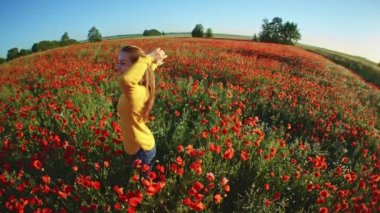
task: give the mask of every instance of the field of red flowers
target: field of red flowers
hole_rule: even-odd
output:
[[[373,212],[380,211],[380,154],[380,92],[359,79],[349,71],[317,55],[292,46],[228,40],[180,38],[114,40],[81,44],[53,50],[20,58],[0,66],[0,186],[0,212],[27,212],[184,212],[195,211],[218,212]],[[113,68],[119,47],[126,44],[134,44],[146,50],[161,47],[169,56],[165,64],[156,71],[157,96],[149,126],[153,132],[158,148],[155,166],[146,179],[141,175],[148,167],[132,161],[123,151],[115,106],[112,102],[112,97],[118,98],[121,94]]]

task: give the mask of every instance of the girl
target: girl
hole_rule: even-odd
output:
[[[154,70],[159,66],[163,64],[163,60],[167,57],[163,50],[158,48],[146,55],[143,50],[135,46],[128,45],[123,47],[122,47],[118,55],[118,60],[117,69],[121,76],[119,80],[119,84],[122,90],[122,94],[119,99],[117,106],[117,113],[119,117],[119,123],[121,128],[123,145],[125,152],[129,155],[133,155],[135,159],[141,160],[142,165],[147,164],[151,170],[151,166],[152,160],[155,156],[156,152],[156,147],[154,137],[150,130],[146,125],[147,120],[148,122],[150,112],[154,103],[155,93],[155,85]]]

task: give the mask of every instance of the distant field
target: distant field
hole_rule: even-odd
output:
[[[336,63],[345,67],[346,68],[351,70],[362,78],[366,81],[380,87],[380,68],[377,64],[362,57],[354,56],[347,54],[327,49],[304,44],[300,44],[299,46],[306,50],[316,53],[323,56]],[[145,37],[140,34],[133,34],[104,37],[105,40],[119,39],[132,38],[142,38],[165,37],[191,37],[191,32],[180,32],[178,33],[168,33],[164,36],[149,36]],[[222,39],[243,40],[251,40],[253,36],[235,35],[229,34],[215,33],[214,38]]]
[[[127,35],[119,35],[111,36],[103,37],[104,40],[121,39],[119,38],[133,38],[140,37],[143,35],[141,34],[129,34]]]
[[[104,40],[118,39],[131,38],[140,38],[138,37],[144,38],[163,37],[191,37],[191,33],[181,32],[179,33],[167,33],[163,36],[146,36],[146,37],[141,34],[132,34],[122,35],[110,36],[104,37]],[[247,40],[251,40],[252,38],[252,36],[237,35],[229,34],[216,33],[212,35],[215,37],[213,38],[219,38],[234,39]]]
[[[380,68],[377,64],[362,57],[354,56],[343,53],[322,48],[312,46],[308,45],[299,45],[304,49],[321,55],[336,63],[341,65],[355,72],[365,80],[374,84],[378,87],[380,87]]]

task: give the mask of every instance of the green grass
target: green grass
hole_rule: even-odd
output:
[[[102,38],[105,40],[117,39],[126,38],[133,38],[140,37],[143,35],[141,34],[129,34],[127,35],[121,35],[107,36]]]
[[[323,56],[332,61],[349,69],[353,71],[360,76],[365,80],[374,84],[378,87],[380,87],[380,66],[373,62],[365,58],[351,55],[339,52],[313,46],[301,44],[302,45],[298,45],[306,50],[319,54]]]

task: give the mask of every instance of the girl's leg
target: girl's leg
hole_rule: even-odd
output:
[[[149,166],[149,170],[146,172],[144,172],[144,176],[147,177],[147,176],[151,170],[153,166],[153,158],[155,157],[156,153],[156,146],[154,146],[153,149],[149,150],[144,150],[140,148],[140,149],[136,154],[136,159],[140,159],[142,163],[142,165],[145,164]]]

